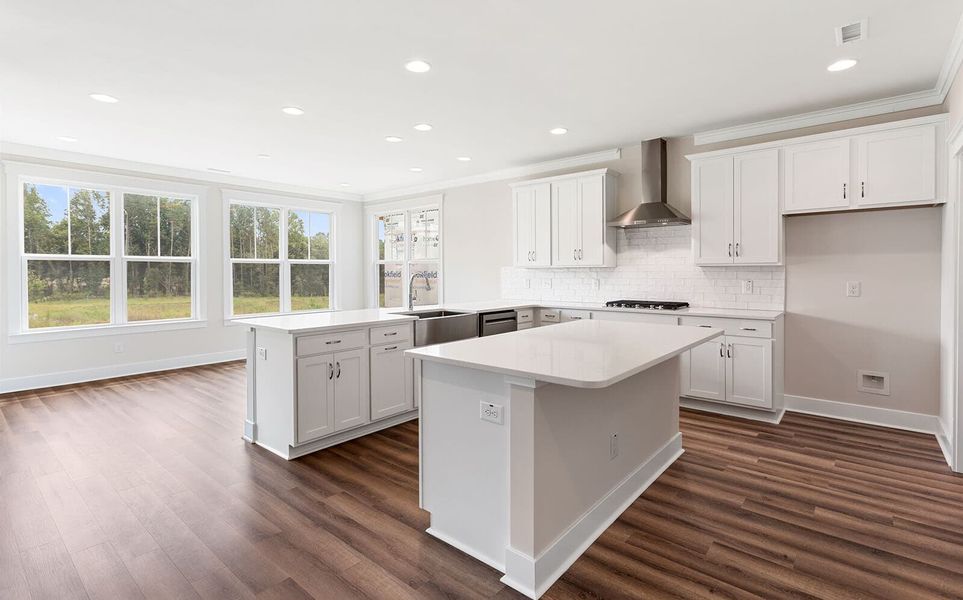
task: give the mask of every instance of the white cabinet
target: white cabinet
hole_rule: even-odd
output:
[[[692,165],[692,227],[694,262],[700,265],[768,265],[781,263],[781,222],[779,202],[779,151],[774,149],[695,160]]]
[[[933,202],[936,198],[936,125],[927,125],[879,132],[860,136],[855,139],[855,148],[857,160],[857,178],[852,188],[856,207],[892,206]]]
[[[365,348],[334,354],[334,375],[333,379],[334,399],[334,426],[336,432],[363,424],[370,420],[369,405],[369,375],[368,352]]]
[[[334,406],[333,397],[334,355],[330,354],[297,359],[297,385],[296,438],[300,444],[335,432],[334,421]]]
[[[681,356],[681,395],[695,398],[761,408],[773,408],[773,339],[732,336],[727,335],[696,347]]]
[[[723,338],[710,341],[694,348],[682,355],[681,366],[681,395],[719,401],[724,401],[726,397],[726,364],[725,353],[726,345]]]
[[[548,182],[514,186],[513,191],[514,217],[514,266],[525,267],[550,266],[551,262],[551,186]]]
[[[850,138],[842,138],[787,146],[784,151],[785,168],[784,181],[784,213],[829,211],[845,209],[850,206],[852,191],[850,183]]]
[[[593,315],[591,311],[567,309],[560,309],[559,312],[561,322],[566,322],[592,319]]]
[[[616,235],[614,229],[607,226],[607,221],[614,216],[616,199],[616,174],[607,169],[557,176],[512,185],[515,211],[514,230],[514,265],[522,267],[613,267],[616,262]]]
[[[413,409],[413,373],[409,361],[404,358],[404,351],[412,347],[410,342],[404,342],[370,348],[371,387],[370,392],[371,418],[375,420]]]

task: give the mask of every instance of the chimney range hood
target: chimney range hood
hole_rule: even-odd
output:
[[[690,218],[668,205],[666,199],[667,188],[666,143],[664,139],[655,139],[641,142],[642,188],[641,203],[632,209],[621,214],[610,221],[606,225],[626,229],[692,224]]]

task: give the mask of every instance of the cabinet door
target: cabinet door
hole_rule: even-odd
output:
[[[363,424],[369,421],[369,383],[368,350],[364,349],[355,350],[334,354],[334,429],[338,431]]]
[[[297,372],[297,396],[296,413],[297,430],[296,435],[298,443],[306,442],[335,432],[333,392],[334,363],[333,356],[329,354],[298,359],[296,368]]]
[[[694,260],[696,264],[710,265],[731,264],[733,260],[733,160],[731,156],[718,158],[699,160],[692,164],[692,228]]]
[[[863,135],[856,139],[857,180],[853,191],[857,206],[864,207],[933,202],[936,198],[936,125],[923,125]]]
[[[778,264],[780,260],[781,228],[781,216],[779,206],[779,151],[774,149],[737,155],[733,157],[734,175],[734,263],[739,264]]]
[[[784,150],[785,164],[784,187],[784,212],[813,212],[844,209],[850,207],[854,189],[850,189],[850,139],[833,140],[787,146]]]
[[[580,214],[578,195],[578,179],[555,181],[551,185],[552,202],[552,264],[556,266],[573,266],[578,264],[577,254],[580,244],[580,230],[579,226]]]
[[[681,358],[681,395],[690,397],[721,401],[725,400],[726,390],[726,359],[724,355],[725,345],[721,338],[700,345],[683,354]]]
[[[535,186],[513,188],[514,204],[514,243],[515,251],[514,262],[515,266],[524,267],[532,266],[533,258],[533,252],[535,248],[535,237],[536,195]]]
[[[768,339],[735,337],[727,336],[726,400],[731,403],[768,408],[772,408],[772,340]]]
[[[579,218],[580,239],[577,264],[581,266],[602,266],[604,261],[604,251],[606,220],[605,189],[605,177],[602,173],[578,178],[579,202]]]
[[[552,217],[551,184],[545,183],[533,186],[534,194],[534,210],[533,257],[532,266],[551,266],[552,238]]]
[[[412,409],[413,405],[413,380],[411,366],[404,356],[404,350],[411,348],[410,341],[370,348],[370,363],[371,383],[370,392],[371,420],[373,421]]]

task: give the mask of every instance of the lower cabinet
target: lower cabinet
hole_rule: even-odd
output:
[[[370,348],[371,387],[370,392],[371,419],[375,420],[413,409],[413,370],[409,360],[404,358],[404,351],[412,347],[410,342],[404,342]]]
[[[327,354],[297,359],[297,441],[301,443],[368,422],[370,418],[369,410],[368,357],[366,348],[337,353]]]
[[[681,395],[696,398],[762,408],[773,408],[773,340],[764,338],[740,337],[727,335],[696,347],[681,356]]]

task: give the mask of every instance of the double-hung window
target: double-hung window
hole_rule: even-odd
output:
[[[329,310],[333,308],[332,289],[334,263],[333,242],[334,214],[329,211],[287,206],[280,206],[232,200],[229,204],[228,234],[230,243],[229,258],[230,314],[234,316]]]
[[[414,305],[438,305],[441,301],[441,211],[437,205],[432,205],[373,213],[374,241],[376,245],[374,251],[376,306],[388,308],[399,307],[406,305],[410,292]]]
[[[151,192],[101,183],[88,183],[32,177],[19,177],[19,190],[21,225],[21,295],[19,332],[29,332],[197,319],[196,276],[196,196]]]

